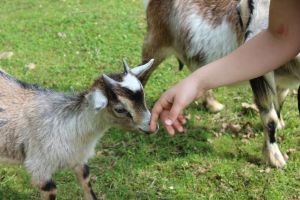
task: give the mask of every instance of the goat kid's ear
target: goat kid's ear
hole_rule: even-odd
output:
[[[97,90],[92,91],[86,95],[86,97],[88,101],[90,106],[94,109],[98,111],[99,110],[101,110],[107,106],[108,102],[108,100],[104,93],[100,90],[96,89]]]
[[[154,60],[155,59],[151,59],[149,62],[143,65],[138,66],[132,69],[131,70],[131,71],[134,75],[140,79],[148,73],[151,68],[152,64],[153,66]]]

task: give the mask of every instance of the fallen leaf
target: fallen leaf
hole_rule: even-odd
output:
[[[222,123],[220,132],[223,133],[227,130],[234,134],[236,137],[238,134],[241,130],[241,126],[238,124],[226,123]]]
[[[250,142],[248,139],[244,138],[240,141],[245,144],[251,143]]]
[[[62,38],[66,38],[66,34],[63,32],[59,32],[57,33],[58,37]]]
[[[252,128],[250,123],[246,123],[243,127],[243,128],[245,132],[244,136],[242,136],[249,139],[250,138],[254,138],[256,136]]]
[[[229,123],[227,126],[227,129],[231,131],[231,132],[236,134],[241,130],[241,126],[238,124],[233,124]]]
[[[292,148],[290,150],[289,148],[286,152],[287,155],[290,155],[296,152],[296,149]]]
[[[0,60],[3,59],[10,59],[13,55],[15,53],[11,52],[0,52]]]
[[[265,170],[265,173],[269,173],[271,170],[270,166],[269,168],[268,166]]]
[[[174,186],[170,186],[169,188],[170,190],[174,190]]]
[[[213,140],[209,139],[207,139],[207,142],[211,144],[213,143]]]
[[[37,67],[36,66],[34,63],[30,63],[25,66],[28,70],[33,70]]]
[[[106,149],[102,149],[104,150],[97,151],[96,155],[99,156],[110,156],[114,154],[114,152]]]
[[[191,118],[191,114],[189,114],[184,117],[188,120],[192,119]]]
[[[91,178],[90,179],[94,181],[98,180],[97,179],[97,176],[91,176]]]
[[[244,108],[246,110],[252,110],[256,112],[260,112],[259,111],[256,105],[257,104],[254,104],[244,103],[246,102],[242,103],[242,108]]]
[[[220,138],[223,134],[220,132],[221,133],[216,132],[213,132],[213,135],[218,138],[219,136]]]
[[[201,120],[201,117],[198,115],[196,115],[195,118],[197,120]]]
[[[257,170],[261,173],[270,173],[271,172],[271,168],[269,167],[265,168],[267,169],[263,169]]]

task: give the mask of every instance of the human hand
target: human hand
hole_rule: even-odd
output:
[[[175,129],[178,132],[182,133],[186,130],[183,127],[183,126],[186,122],[186,120],[185,116],[181,113],[180,113],[177,118],[178,119],[175,119],[172,125],[168,125],[165,123],[163,123],[163,125],[169,134],[169,135],[173,136],[175,133]],[[160,114],[159,119],[163,122],[169,119],[170,110],[163,110]]]
[[[176,130],[179,132],[183,132],[184,130],[182,125],[185,123],[185,119],[182,113],[183,109],[196,99],[203,95],[204,91],[200,86],[199,88],[198,80],[193,76],[189,76],[183,80],[173,87],[171,88],[161,95],[160,99],[156,102],[152,110],[152,114],[151,118],[150,129],[151,131],[155,131],[158,118],[160,118],[166,129],[170,135],[174,135]]]

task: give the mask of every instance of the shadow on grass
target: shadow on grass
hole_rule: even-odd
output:
[[[257,166],[261,166],[265,163],[264,162],[262,158],[262,157],[255,155],[250,154],[247,152],[242,151],[234,153],[229,151],[223,151],[215,154],[215,157],[217,157],[228,160],[238,160],[247,162],[251,164],[253,164]]]
[[[125,132],[115,129],[109,131],[109,137],[104,137],[97,148],[98,150],[97,157],[104,161],[110,160],[110,162],[128,162],[127,164],[135,168],[137,165],[141,168],[154,163],[165,162],[195,154],[201,155],[205,155],[209,153],[212,153],[213,149],[207,140],[210,133],[206,129],[198,127],[193,127],[188,129],[188,134],[179,134],[171,138],[164,130],[154,135],[146,135],[142,133],[133,133]]]

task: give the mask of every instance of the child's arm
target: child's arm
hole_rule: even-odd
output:
[[[227,85],[257,77],[275,69],[290,60],[298,54],[300,49],[300,0],[289,0],[285,1],[277,0],[272,0],[270,8],[270,17],[268,29],[262,32],[236,50],[232,53],[225,57],[198,69],[193,73],[173,87],[164,93],[156,103],[152,111],[152,116],[151,127],[155,130],[155,125],[161,113],[164,113],[161,116],[165,126],[171,135],[175,133],[174,128],[181,132],[183,126],[177,119],[182,110],[193,101],[203,95],[206,90],[221,86]]]

